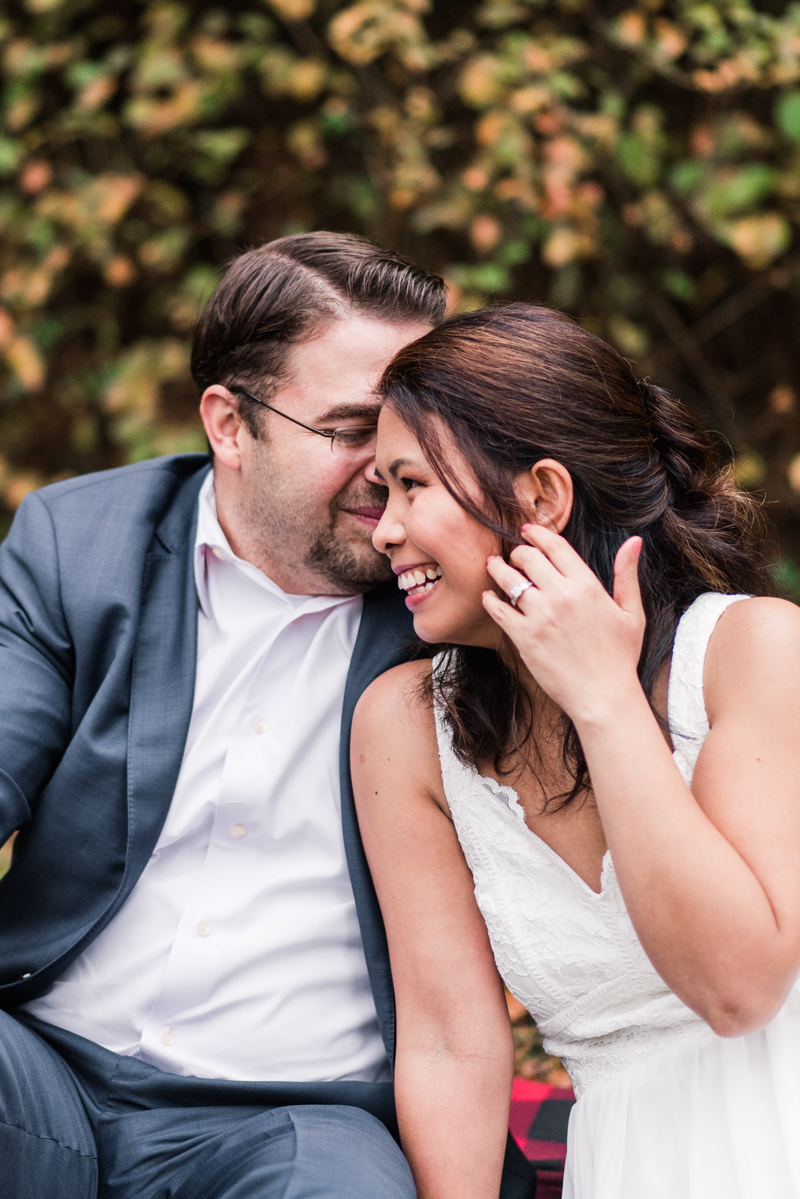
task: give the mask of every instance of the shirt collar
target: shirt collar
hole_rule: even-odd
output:
[[[211,606],[208,585],[207,556],[211,554],[240,571],[284,606],[298,614],[328,609],[344,604],[362,600],[360,595],[339,597],[329,596],[300,596],[287,594],[265,574],[252,564],[237,557],[231,547],[218,521],[214,487],[213,469],[202,485],[198,500],[198,517],[194,556],[195,580],[199,603],[205,616],[211,619]]]

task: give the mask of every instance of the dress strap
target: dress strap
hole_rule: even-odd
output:
[[[690,783],[695,764],[702,744],[710,730],[705,707],[703,681],[704,662],[709,641],[719,619],[730,605],[751,597],[741,594],[726,594],[707,592],[697,597],[686,610],[678,623],[673,644],[668,691],[668,720],[674,748],[674,758],[686,783]]]

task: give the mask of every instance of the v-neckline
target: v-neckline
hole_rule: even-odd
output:
[[[492,777],[480,774],[477,770],[470,771],[483,784],[487,784],[492,793],[499,796],[499,792],[507,792],[512,799],[514,805],[508,804],[507,809],[512,813],[528,835],[532,838],[594,898],[601,899],[606,893],[604,882],[609,864],[613,866],[609,848],[605,851],[601,863],[600,890],[595,891],[570,864],[528,825],[525,816],[525,810],[515,789],[508,784],[502,784]],[[674,761],[678,750],[672,750],[672,756]]]
[[[501,798],[500,792],[505,792],[513,801],[505,806],[528,835],[544,848],[549,855],[592,896],[597,900],[605,895],[604,879],[608,865],[611,861],[610,850],[606,849],[601,864],[600,891],[594,890],[571,865],[527,824],[524,808],[515,789],[507,784],[501,784],[494,778],[480,774],[476,770],[475,775],[482,784],[487,784],[492,793]]]

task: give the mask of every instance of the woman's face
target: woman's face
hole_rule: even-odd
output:
[[[379,418],[376,474],[389,491],[387,507],[374,533],[373,544],[389,558],[400,587],[406,594],[406,605],[413,613],[416,634],[427,643],[440,642],[498,648],[503,638],[498,627],[482,608],[481,593],[494,585],[486,569],[486,557],[498,551],[499,539],[472,517],[452,497],[425,458],[417,439],[390,408],[384,407]],[[463,468],[463,479],[470,478],[469,468],[454,449],[449,453],[455,469]]]

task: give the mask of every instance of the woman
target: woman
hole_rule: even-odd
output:
[[[725,1199],[800,1196],[800,737],[800,611],[769,594],[754,503],[735,489],[698,424],[667,393],[636,379],[616,351],[560,314],[523,304],[456,317],[400,352],[383,376],[377,471],[390,493],[374,544],[389,556],[421,640],[445,648],[433,660],[397,667],[365,692],[354,722],[353,767],[363,838],[387,926],[398,1010],[396,1085],[401,1133],[421,1199],[495,1199],[498,1193],[512,1069],[512,1041],[500,978],[537,1019],[549,1052],[562,1056],[576,1086],[565,1181],[568,1199]]]

